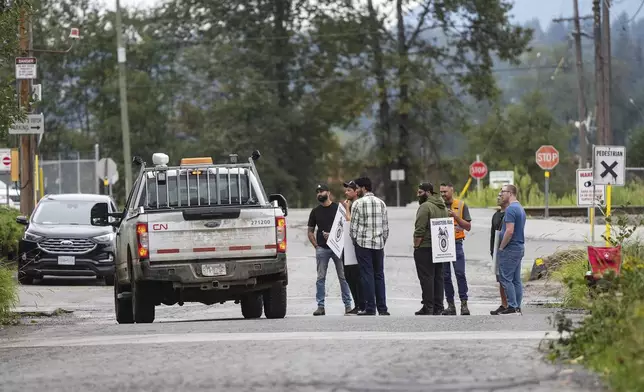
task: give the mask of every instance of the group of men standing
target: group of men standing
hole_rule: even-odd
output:
[[[329,261],[333,260],[339,281],[346,314],[351,315],[389,315],[386,300],[384,269],[384,248],[389,235],[388,219],[386,204],[372,193],[372,185],[369,178],[364,177],[344,183],[346,200],[342,202],[349,225],[349,235],[355,249],[357,265],[345,265],[326,243],[340,204],[331,200],[328,186],[321,184],[316,187],[317,198],[320,204],[311,211],[308,223],[308,237],[316,252],[317,271],[316,292],[317,307],[314,316],[325,315],[325,282]],[[454,198],[454,186],[450,183],[440,183],[440,195],[435,192],[433,184],[426,182],[419,184],[417,194],[419,205],[416,216],[413,238],[414,258],[422,293],[422,307],[415,315],[456,315],[455,290],[452,281],[452,266],[457,283],[461,315],[470,315],[463,243],[466,231],[471,231],[471,218],[468,206],[461,200]],[[520,270],[524,243],[523,233],[525,222],[525,212],[516,198],[516,187],[506,184],[499,193],[496,203],[502,208],[492,219],[492,247],[496,230],[502,231],[498,254],[497,280],[500,284],[502,305],[490,314],[516,314],[521,312],[520,308],[522,293]],[[431,219],[453,217],[454,223],[456,261],[451,263],[434,263],[432,255],[432,238],[429,224]],[[447,299],[447,309],[443,305],[443,299]],[[351,296],[356,306],[351,308]]]

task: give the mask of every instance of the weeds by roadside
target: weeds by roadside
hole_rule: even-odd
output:
[[[17,283],[14,277],[16,269],[15,261],[18,251],[18,241],[22,234],[23,228],[14,221],[20,212],[15,209],[3,206],[0,206],[0,324],[10,324],[14,322],[15,318],[11,311],[18,302],[18,298]]]
[[[558,340],[549,343],[549,359],[581,364],[603,375],[615,392],[644,390],[644,319],[644,244],[636,240],[629,240],[638,226],[628,226],[628,222],[624,217],[611,218],[615,222],[616,230],[609,240],[612,246],[622,245],[622,267],[619,275],[608,272],[590,292],[584,277],[587,267],[587,259],[568,259],[551,275],[566,282],[566,292],[563,299],[565,307],[580,306],[588,310],[588,316],[577,325],[563,313],[558,314],[554,321],[561,336]]]

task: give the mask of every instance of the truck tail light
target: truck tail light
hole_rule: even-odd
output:
[[[286,253],[287,246],[286,235],[286,222],[285,217],[277,217],[276,220],[276,235],[277,253]]]
[[[140,259],[144,258],[148,258],[149,254],[148,247],[149,249],[149,243],[148,228],[147,223],[137,223],[136,229],[137,235],[137,252]]]

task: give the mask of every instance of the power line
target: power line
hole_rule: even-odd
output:
[[[628,23],[629,24],[633,22],[638,15],[640,11],[641,11],[644,6],[644,0],[642,0],[642,1],[638,9],[634,15],[633,16]]]

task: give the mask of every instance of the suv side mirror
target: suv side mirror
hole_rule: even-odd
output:
[[[288,215],[288,206],[287,201],[283,195],[279,194],[270,194],[268,198],[270,202],[277,201],[278,204],[282,210],[285,217]]]
[[[16,223],[23,225],[25,225],[25,226],[29,224],[29,221],[27,217],[21,215],[16,217]]]

